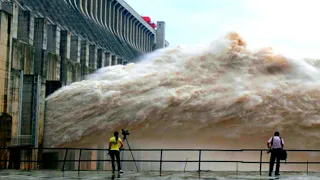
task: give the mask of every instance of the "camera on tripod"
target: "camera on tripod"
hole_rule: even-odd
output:
[[[126,130],[122,129],[122,135],[125,137],[130,134],[128,130]]]
[[[126,136],[130,134],[128,130],[126,130],[122,129],[122,133],[124,141],[127,142],[128,148],[129,146],[129,150],[131,154],[131,155],[136,167],[137,171],[139,172],[138,166],[137,165],[135,159],[131,150],[131,148],[129,144],[128,140]],[[124,155],[124,154],[125,153],[121,154]],[[123,157],[122,158],[123,160]]]

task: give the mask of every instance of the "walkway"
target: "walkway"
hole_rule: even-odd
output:
[[[164,172],[162,176],[160,177],[158,172],[148,172],[140,173],[130,172],[126,172],[119,177],[117,173],[114,177],[111,172],[103,171],[92,171],[80,172],[80,174],[77,172],[66,172],[62,173],[61,171],[16,171],[14,170],[10,171],[6,170],[4,171],[0,171],[0,180],[4,179],[9,180],[13,180],[30,179],[28,180],[37,179],[63,180],[70,179],[93,179],[97,180],[108,179],[134,180],[144,180],[148,179],[167,180],[167,179],[174,180],[198,179],[199,180],[209,180],[242,179],[276,179],[275,177],[271,177],[266,176],[268,172],[264,172],[261,177],[258,172],[201,172],[200,176],[197,172]],[[308,173],[308,175],[305,173],[283,172],[279,179],[288,180],[320,180],[320,173]]]

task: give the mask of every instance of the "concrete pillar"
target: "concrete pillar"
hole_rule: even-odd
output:
[[[145,26],[142,26],[141,28],[140,41],[141,51],[144,52],[145,52],[145,46],[144,48],[145,44],[144,39],[145,34],[145,30],[146,30]]]
[[[9,5],[10,3],[10,8],[12,11],[11,27],[11,37],[17,39],[18,35],[18,22],[19,14],[19,10],[18,6],[16,2],[10,2]]]
[[[141,25],[140,28],[139,42],[141,51],[143,52],[144,50],[143,46],[144,46],[143,40],[144,32],[144,25]]]
[[[150,52],[150,48],[149,39],[151,37],[149,37],[151,33],[149,30],[146,34],[146,41],[145,39],[146,45],[146,51],[147,53]]]
[[[100,68],[104,67],[105,66],[106,56],[105,57],[106,53],[105,54],[106,50],[101,50],[102,52],[101,53],[101,57]]]
[[[123,59],[122,58],[118,58],[117,63],[118,64],[123,65]]]
[[[105,62],[104,66],[106,67],[107,66],[111,66],[112,65],[112,61],[111,54],[110,52],[106,52],[105,55]]]
[[[95,44],[91,44],[89,47],[89,67],[95,69],[97,69],[97,46]]]
[[[156,43],[155,38],[155,34],[152,34],[151,37],[151,41],[150,39],[151,45],[151,51],[154,51],[156,49],[155,46],[156,48],[155,43]]]
[[[80,11],[81,13],[82,11],[82,15],[83,13],[86,17],[86,10],[85,6],[86,0],[79,0],[79,4],[78,4]]]
[[[40,141],[39,141],[38,137],[43,137],[43,130],[44,106],[44,99],[41,98],[41,94],[45,94],[41,92],[42,88],[41,87],[41,76],[39,75],[24,75],[23,86],[24,86],[23,90],[22,115],[22,124],[21,135],[31,135],[32,143],[35,147],[38,147],[38,143],[40,142],[41,144],[41,138]],[[41,125],[41,130],[39,129],[39,125]],[[43,102],[40,101],[43,100]]]
[[[139,35],[139,30],[141,25],[139,21],[136,26],[136,30],[134,35],[135,41],[135,47],[139,50],[140,50],[139,43],[140,36]]]
[[[139,33],[139,29],[140,25],[141,25],[139,21],[136,21],[136,23],[134,29],[134,36],[133,41],[136,48],[139,49],[138,43]]]
[[[120,37],[124,40],[125,40],[124,35],[124,18],[123,20],[124,16],[124,12],[127,10],[124,8],[120,8],[118,23],[118,32]]]
[[[136,46],[135,47],[140,50],[140,46],[139,42],[140,38],[140,30],[141,24],[139,21],[136,28],[135,36]]]
[[[106,61],[105,54],[105,50],[100,48],[98,50],[98,63],[97,68],[99,69],[105,66],[105,59]]]
[[[44,112],[45,86],[47,74],[46,70],[47,62],[46,64],[47,58],[47,20],[41,17],[36,17],[34,20],[34,45],[35,49],[34,64],[34,75],[24,76],[24,97],[27,96],[28,90],[27,86],[31,86],[31,90],[32,97],[32,101],[27,101],[23,102],[22,111],[27,111],[31,108],[32,109],[31,114],[31,121],[30,121],[31,132],[26,132],[26,135],[32,135],[32,141],[35,147],[42,146],[43,135],[44,119]],[[33,158],[37,159],[37,156]],[[23,129],[27,127],[22,127]]]
[[[151,38],[151,37],[153,33],[149,31],[149,33],[147,35],[147,43],[146,41],[147,45],[147,52],[151,52],[152,51]]]
[[[114,11],[114,15],[113,19],[114,23],[113,21],[113,28],[115,33],[119,38],[118,30],[118,26],[119,20],[118,22],[119,17],[119,13],[120,5],[117,3],[116,3]]]
[[[129,42],[134,48],[134,43],[133,38],[135,23],[137,20],[132,16],[130,16],[129,20],[130,24],[129,22],[128,35]]]
[[[130,30],[130,37],[132,46],[135,47],[135,41],[134,36],[135,38],[134,33],[135,35],[135,29],[137,20],[133,17],[131,18],[133,18],[131,22],[132,22]]]
[[[80,151],[75,151],[75,159],[79,159]],[[79,165],[78,161],[76,161],[74,162],[75,170],[77,170],[78,169]],[[82,153],[82,152],[81,151],[81,153]],[[80,162],[80,164],[81,164],[81,163]]]
[[[109,162],[102,161],[98,161],[97,166],[97,170],[106,170],[105,167],[106,163],[107,163]],[[103,150],[99,150],[98,153],[97,157],[99,158],[97,159],[105,159],[107,151]],[[99,146],[98,144],[98,149],[108,149],[108,146],[105,144],[100,144]]]
[[[140,48],[143,53],[144,51],[144,36],[145,26],[142,25],[140,29],[140,39],[139,37],[140,41]]]
[[[129,22],[130,23],[129,19],[130,13],[129,11],[125,11],[124,13],[123,20],[123,32],[122,30],[123,36],[124,38],[127,43],[129,43],[128,34],[129,24],[130,26]]]
[[[146,35],[148,31],[148,29],[144,27],[143,26],[142,39],[142,48],[143,52],[147,52],[146,49],[146,43],[147,45],[146,40]]]
[[[157,22],[156,38],[156,49],[160,49],[165,47],[165,23],[164,21],[161,21]]]
[[[153,51],[155,46],[155,37],[154,39],[155,35],[156,34],[150,34],[149,40],[150,46],[150,51]]]
[[[155,47],[155,34],[151,34],[150,37],[149,41],[150,43],[150,51],[154,51]]]
[[[135,19],[134,19],[132,27],[132,31],[131,29],[132,33],[132,36],[131,34],[132,38],[132,43],[135,48],[136,46],[136,38],[135,33],[136,35],[136,29],[138,21]]]
[[[72,8],[78,9],[78,6],[77,8],[75,0],[68,0],[70,5],[71,5]]]
[[[165,40],[165,47],[167,47],[171,44],[169,42]]]
[[[120,5],[118,9],[117,9],[116,24],[116,29],[117,35],[121,38],[120,28],[121,22],[121,16],[122,8]]]
[[[47,47],[48,51],[49,51],[57,55],[60,55],[60,27],[57,25],[52,24],[48,25],[48,49]]]
[[[64,86],[68,84],[67,79],[68,81],[67,74],[68,69],[67,66],[67,62],[70,58],[71,34],[71,33],[66,30],[63,30],[59,33],[61,33],[60,48],[61,63],[60,70],[60,79],[62,86]]]
[[[139,50],[143,51],[142,50],[143,48],[142,47],[142,43],[143,29],[144,25],[140,23],[139,22],[138,33],[138,38],[137,36]]]
[[[34,17],[32,12],[27,10],[20,9],[18,20],[18,39],[23,41],[31,45],[33,45],[34,31]]]
[[[98,17],[98,2],[97,1],[99,0],[92,0],[92,16],[94,20],[98,23],[100,23]]]
[[[46,77],[46,52],[45,52],[47,49],[47,26],[46,21],[44,18],[38,17],[40,18],[35,18],[34,35],[35,56],[34,67],[34,73],[37,74],[41,75],[42,77]]]
[[[19,116],[19,110],[15,105],[20,103],[22,95],[19,97],[20,92],[16,93],[16,89],[22,88],[20,83],[21,76],[21,72],[16,74],[12,68],[12,38],[17,38],[17,31],[18,13],[17,4],[9,1],[2,1],[0,4],[0,113],[9,113],[12,117],[12,127],[11,136],[17,136],[19,133],[19,124],[19,120],[22,120]],[[4,143],[10,143],[6,139]],[[12,97],[16,94],[19,96]],[[17,86],[14,84],[20,84]],[[0,156],[4,154],[0,154]],[[6,144],[4,145],[10,145]]]
[[[81,54],[80,58],[81,68],[81,73],[82,79],[87,73],[87,69],[89,66],[89,44],[88,40],[81,40]]]
[[[9,83],[10,75],[10,71],[11,67],[8,67],[11,65],[10,60],[10,54],[8,50],[9,50],[10,36],[8,32],[10,31],[10,25],[9,27],[10,20],[9,20],[11,15],[0,9],[0,61],[0,112],[8,112],[8,98],[10,87],[8,87]]]
[[[110,6],[111,6],[110,22],[110,28],[113,33],[116,34],[115,26],[116,24],[116,9],[117,11],[116,7],[118,3],[116,1],[112,1]]]
[[[97,4],[96,2],[97,6],[97,19],[100,25],[103,26],[104,26],[102,17],[103,11],[103,1],[105,0],[97,0]]]
[[[79,36],[75,35],[71,35],[71,46],[70,59],[78,63],[80,63],[81,44],[81,40]]]
[[[114,65],[117,65],[117,56],[115,55],[111,55],[111,61],[112,59],[111,63],[112,67]]]
[[[87,17],[91,17],[90,16],[88,9],[88,0],[82,0],[82,6],[84,13]]]
[[[23,89],[23,81],[24,71],[19,69],[15,69],[12,65],[11,73],[10,71],[11,77],[11,78],[8,84],[11,92],[8,94],[7,95],[9,101],[8,103],[9,111],[8,111],[12,117],[12,127],[11,136],[16,137],[21,135],[21,121],[22,109]],[[17,139],[13,142],[19,144],[19,139]],[[2,78],[1,80],[5,82]],[[11,60],[14,61],[14,59]]]
[[[95,19],[93,15],[93,1],[95,0],[87,0],[87,9],[89,17],[94,21],[95,21]]]
[[[145,35],[145,52],[148,53],[149,51],[149,37],[150,31],[147,31]]]
[[[128,42],[131,46],[132,45],[131,40],[132,25],[133,23],[132,16],[130,13],[128,16],[128,23],[126,31],[127,31],[127,36],[126,34]]]
[[[113,23],[112,25],[113,21],[114,9],[114,3],[116,2],[112,1],[107,1],[107,18],[106,16],[107,20],[107,24],[108,26],[111,31],[112,33],[113,31],[113,27],[112,29],[113,25],[112,27]]]
[[[74,0],[75,5],[76,9],[80,11],[81,13],[81,5],[80,4],[81,0]]]
[[[97,150],[91,150],[90,153],[90,159],[92,160],[96,160],[97,158],[98,153]],[[97,167],[98,161],[91,161],[90,164],[90,170],[97,170]],[[95,149],[99,148],[97,146],[97,145],[95,145],[90,148]]]
[[[108,13],[107,8],[107,1],[105,0],[100,0],[102,1],[101,8],[101,21],[102,25],[108,29],[109,29],[107,25],[107,11]]]
[[[142,46],[142,42],[143,30],[142,30],[144,26],[142,25],[144,24],[139,23],[138,30],[138,34],[137,39],[138,47],[140,51],[143,51],[142,48],[143,50]]]
[[[119,22],[120,18],[120,10],[122,6],[118,3],[117,2],[115,6],[114,21],[114,30],[115,34],[119,37],[121,37],[120,34],[119,28],[120,20]]]

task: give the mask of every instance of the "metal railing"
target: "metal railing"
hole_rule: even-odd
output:
[[[237,150],[231,149],[130,149],[124,149],[123,152],[127,151],[136,152],[141,152],[145,151],[154,152],[160,152],[159,159],[134,159],[136,160],[121,159],[121,162],[140,162],[159,163],[159,169],[160,175],[163,171],[163,163],[197,163],[198,167],[196,171],[200,173],[202,171],[201,166],[202,163],[236,163],[237,167],[239,163],[244,164],[258,164],[259,168],[260,176],[262,172],[262,165],[270,163],[267,161],[263,161],[263,152],[267,153],[268,149],[241,149]],[[62,163],[61,171],[68,171],[65,167],[67,163],[73,162],[78,164],[74,168],[75,171],[79,171],[90,170],[81,168],[80,165],[83,162],[109,162],[112,160],[103,158],[89,159],[82,159],[82,154],[86,151],[97,151],[107,152],[107,149],[100,149],[78,148],[20,148],[20,151],[29,152],[29,159],[25,160],[20,159],[17,163],[25,163],[30,164],[35,163],[38,165],[28,165],[29,169],[42,169],[38,164],[49,163]],[[203,159],[203,152],[236,152],[241,153],[245,152],[254,153],[254,152],[259,153],[259,160],[254,161],[242,160],[209,160]],[[198,158],[195,160],[168,160],[164,159],[164,152],[195,152],[198,154]],[[46,153],[54,152],[59,153],[61,158],[57,159],[53,159],[47,162],[40,158],[34,161],[34,158],[30,158],[37,154]],[[320,161],[286,161],[285,164],[302,164],[307,165],[306,170],[307,174],[309,171],[309,165],[320,164]],[[317,156],[320,157],[320,150],[286,150],[288,153],[288,159],[290,159],[290,155],[292,152],[296,152],[317,153]],[[72,159],[68,159],[68,153],[72,151],[78,151],[78,158]],[[0,148],[0,154],[2,150],[3,151],[10,152],[13,148]],[[11,159],[0,159],[0,163],[3,162],[10,164]],[[137,171],[139,171],[138,167],[136,166]],[[97,166],[95,170],[99,170]],[[14,148],[17,150],[17,147]]]

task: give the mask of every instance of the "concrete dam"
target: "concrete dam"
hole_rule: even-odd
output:
[[[0,137],[0,147],[10,147],[11,151],[0,150],[1,159],[11,159],[17,156],[21,157],[21,152],[12,149],[19,147],[43,148],[43,140],[46,108],[45,103],[45,98],[59,88],[81,80],[99,68],[121,64],[125,64],[136,61],[138,57],[169,45],[165,38],[165,21],[159,21],[155,23],[149,22],[141,16],[123,0],[0,0],[0,7]],[[0,161],[0,167],[5,167],[4,163]],[[35,153],[33,159],[38,159]]]

